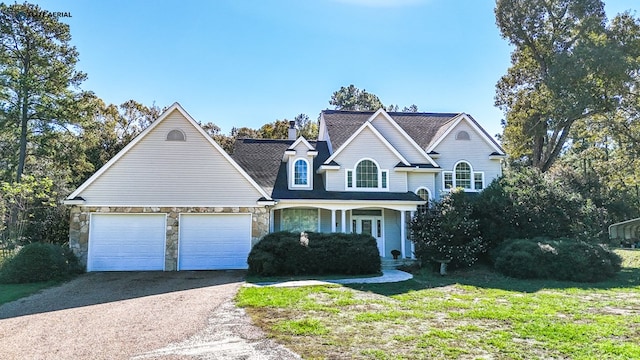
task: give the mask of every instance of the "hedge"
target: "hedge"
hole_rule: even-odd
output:
[[[83,271],[77,259],[69,248],[54,244],[36,242],[24,246],[15,254],[2,263],[0,267],[0,283],[19,283],[40,282],[61,279]]]
[[[357,234],[331,233],[332,234],[310,232],[302,234],[295,232],[278,232],[267,235],[253,247],[248,258],[249,274],[266,276],[283,275],[307,275],[340,274],[350,275],[379,273],[381,266],[380,257],[375,239],[369,235]]]
[[[546,238],[536,238],[532,239],[519,239],[507,240],[493,252],[494,265],[497,270],[508,276],[526,279],[550,279],[583,282],[596,282],[612,277],[621,270],[621,258],[603,245],[593,244],[584,241],[562,238],[553,240]]]

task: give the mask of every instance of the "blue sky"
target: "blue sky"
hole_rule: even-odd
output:
[[[385,105],[397,104],[401,107],[415,104],[424,112],[468,112],[492,135],[501,133],[502,112],[494,106],[495,84],[510,65],[510,46],[499,35],[493,12],[494,0],[268,0],[156,1],[123,0],[107,1],[43,0],[35,2],[48,11],[70,12],[72,17],[60,19],[71,26],[72,42],[81,54],[78,68],[89,75],[82,88],[93,91],[106,102],[119,104],[131,98],[148,105],[168,106],[177,101],[199,122],[214,122],[227,134],[233,126],[255,128],[278,119],[293,119],[297,114],[305,113],[315,120],[322,109],[332,108],[328,102],[333,92],[350,83],[377,95]],[[605,0],[607,13],[611,17],[618,12],[637,9],[637,0]]]

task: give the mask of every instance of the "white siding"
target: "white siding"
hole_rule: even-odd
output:
[[[429,189],[432,198],[436,197],[435,190],[436,192],[436,185],[435,187],[437,173],[408,173],[408,187],[409,191],[416,192],[417,188],[424,187]]]
[[[375,160],[381,168],[389,170],[388,175],[388,184],[390,192],[407,192],[406,174],[402,172],[395,172],[394,168],[400,161],[396,155],[388,148],[382,142],[370,129],[366,128],[343,150],[342,150],[334,160],[340,165],[340,170],[336,171],[327,171],[326,182],[326,187],[328,191],[357,191],[357,189],[346,189],[346,182],[345,169],[354,169],[358,161],[364,158],[369,158]]]
[[[442,155],[436,161],[444,171],[452,171],[455,164],[459,161],[467,161],[472,167],[474,172],[484,172],[485,182],[485,187],[495,178],[501,176],[501,164],[500,160],[490,160],[489,157],[491,153],[495,151],[466,121],[461,121],[434,150]],[[456,140],[455,135],[462,130],[466,131],[470,136],[470,140]],[[438,179],[438,188],[442,189],[442,176],[441,173]]]
[[[148,206],[161,205],[179,205],[254,206],[261,195],[257,189],[220,153],[176,110],[142,139],[80,194],[86,201],[86,205],[144,205]],[[166,141],[166,134],[173,129],[180,129],[186,134],[186,141]]]
[[[415,147],[408,140],[398,129],[394,127],[384,115],[380,114],[370,123],[393,145],[393,147],[411,163],[424,163],[428,162],[424,155]]]

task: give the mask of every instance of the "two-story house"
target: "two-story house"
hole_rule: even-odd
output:
[[[390,257],[393,249],[400,251],[403,258],[412,257],[412,244],[408,238],[407,222],[412,215],[452,188],[459,187],[476,193],[501,174],[501,161],[505,156],[504,150],[469,115],[462,113],[432,113],[360,112],[325,110],[321,113],[318,140],[297,137],[293,128],[289,129],[289,139],[278,140],[256,139],[238,139],[232,157],[225,153],[178,104],[173,104],[163,115],[68,197],[66,203],[72,206],[70,244],[90,270],[170,270],[247,268],[246,259],[252,245],[267,233],[280,230],[367,233],[376,238],[381,257]]]

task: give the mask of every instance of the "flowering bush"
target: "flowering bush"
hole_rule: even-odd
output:
[[[476,262],[480,254],[485,251],[485,245],[480,234],[478,220],[471,218],[473,209],[469,197],[463,192],[452,192],[428,210],[417,214],[410,223],[412,240],[415,244],[415,256],[424,263],[439,260],[450,260],[449,266],[456,268],[470,266]]]

